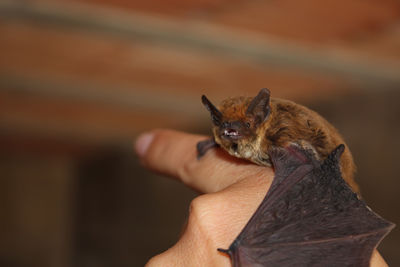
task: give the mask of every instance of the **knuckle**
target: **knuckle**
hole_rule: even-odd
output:
[[[207,194],[196,197],[192,200],[190,204],[189,211],[189,226],[195,226],[200,228],[207,232],[212,229],[213,225],[213,221],[216,215],[216,207],[214,204],[216,201],[214,194]]]
[[[191,217],[197,221],[197,222],[202,221],[206,218],[206,214],[210,212],[209,201],[209,195],[202,195],[193,199],[190,204],[189,211],[189,218]]]
[[[208,249],[214,249],[220,242],[219,238],[223,235],[226,230],[223,226],[226,225],[224,217],[224,212],[221,212],[226,204],[218,193],[213,193],[200,196],[192,200],[190,205],[190,209],[188,221],[187,226],[187,233],[191,233],[192,235],[196,237],[196,240],[202,240],[206,244]]]
[[[197,172],[196,170],[197,168],[195,167],[199,164],[195,164],[198,163],[191,160],[185,160],[181,163],[183,164],[178,169],[178,174],[181,179],[186,183],[191,179],[188,178],[195,176]]]
[[[162,254],[154,256],[146,263],[145,267],[152,267],[163,266],[163,258]]]

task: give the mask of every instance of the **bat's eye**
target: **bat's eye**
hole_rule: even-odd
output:
[[[245,124],[247,128],[251,128],[249,127],[251,126],[249,122],[245,122],[247,123]]]

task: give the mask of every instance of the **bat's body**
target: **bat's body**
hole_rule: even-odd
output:
[[[345,144],[343,139],[335,128],[317,113],[303,106],[287,100],[272,98],[268,89],[262,89],[256,97],[238,97],[228,99],[222,102],[217,110],[205,96],[201,99],[211,113],[213,121],[213,139],[200,143],[198,147],[200,156],[214,144],[220,146],[233,156],[249,160],[259,165],[271,166],[268,150],[274,147],[286,147],[293,144],[312,151],[317,159],[325,159],[334,148],[341,144]],[[355,165],[350,150],[346,149],[342,157],[341,168],[343,177],[356,193],[358,191],[358,187],[354,180]]]

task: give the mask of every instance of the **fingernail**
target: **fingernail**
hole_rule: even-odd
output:
[[[154,134],[150,133],[143,133],[145,134],[141,134],[136,140],[135,145],[135,150],[137,154],[141,157],[145,155],[154,137]]]

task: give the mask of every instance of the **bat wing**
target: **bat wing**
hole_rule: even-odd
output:
[[[339,159],[344,150],[344,145],[339,145],[322,164],[314,158],[311,153],[295,146],[284,148],[275,148],[269,153],[275,169],[275,177],[268,193],[250,220],[228,249],[217,249],[230,255],[233,266],[369,266],[370,259],[373,251],[386,234],[395,226],[376,214],[355,194],[341,177]]]

